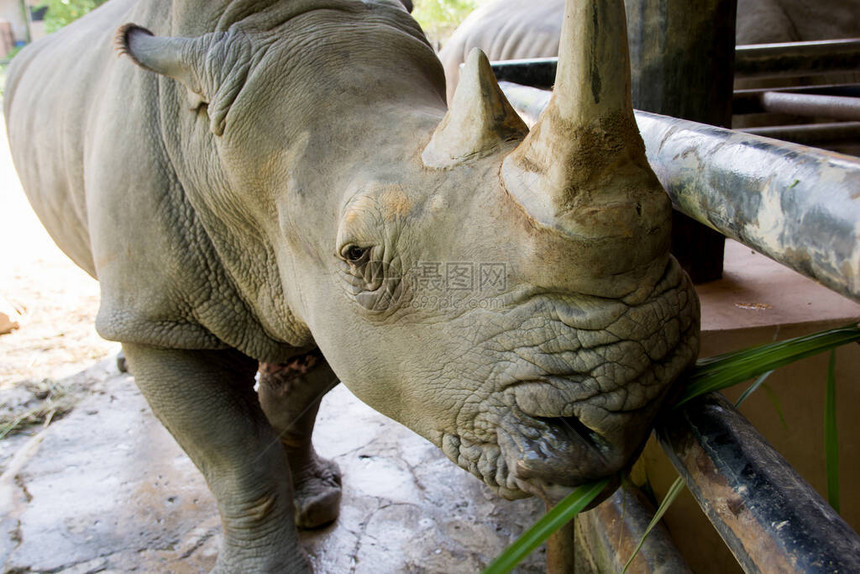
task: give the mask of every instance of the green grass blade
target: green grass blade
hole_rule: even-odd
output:
[[[832,350],[830,358],[827,377],[825,409],[825,464],[828,501],[831,507],[839,514],[840,510],[839,465],[839,447],[836,420],[836,391],[835,368],[836,357],[835,350]]]
[[[744,391],[735,403],[735,407],[739,407],[749,396],[761,386],[764,382],[774,371],[772,370],[763,374],[748,388]]]
[[[784,415],[779,398],[774,390],[768,384],[763,384],[762,387],[776,412],[784,430],[788,430],[789,428]]]
[[[683,490],[685,484],[682,477],[679,476],[670,487],[666,495],[658,508],[628,560],[623,567],[622,574],[625,574],[639,552],[647,537],[660,520],[677,497]]]
[[[545,542],[548,537],[571,520],[589,504],[609,483],[608,478],[580,486],[556,505],[523,534],[484,570],[483,574],[505,574],[511,570],[540,545]]]
[[[679,406],[704,393],[723,389],[793,362],[860,339],[860,327],[853,324],[847,326],[722,355],[698,361],[692,372],[687,378],[687,383],[675,406]]]

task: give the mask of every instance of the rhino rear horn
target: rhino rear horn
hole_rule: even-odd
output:
[[[244,84],[250,68],[252,46],[246,35],[240,31],[232,30],[206,34],[197,38],[166,37],[156,36],[143,27],[130,23],[118,28],[115,41],[118,54],[129,56],[132,61],[143,69],[172,78],[182,83],[188,89],[190,107],[195,110],[205,105],[210,119],[210,128],[215,135],[222,135],[225,129],[227,113]]]
[[[499,150],[506,142],[520,142],[528,132],[528,128],[502,93],[486,56],[480,49],[475,48],[469,55],[452,101],[451,107],[437,128],[421,157],[426,166],[436,168],[447,168],[469,160],[484,157]]]

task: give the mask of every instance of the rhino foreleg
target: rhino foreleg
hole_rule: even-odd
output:
[[[319,457],[313,447],[311,437],[320,402],[325,393],[338,383],[338,379],[318,350],[295,357],[286,364],[260,363],[259,396],[262,407],[285,449],[292,474],[296,525],[301,528],[314,528],[333,522],[338,517],[341,495],[341,475],[338,466],[332,461]]]
[[[154,412],[205,476],[218,504],[223,526],[223,541],[215,572],[311,572],[309,562],[298,544],[297,532],[294,525],[290,472],[285,452],[261,408],[253,388],[257,362],[235,351],[191,351],[164,349],[125,343],[124,349],[137,383]]]

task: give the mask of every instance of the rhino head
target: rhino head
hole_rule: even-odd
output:
[[[647,162],[632,110],[624,12],[622,1],[569,0],[556,85],[551,102],[531,132],[504,97],[482,52],[474,51],[469,58],[450,110],[446,110],[443,72],[419,28],[394,3],[351,4],[330,0],[332,11],[305,12],[306,32],[283,37],[265,34],[266,50],[258,49],[250,32],[191,40],[163,39],[126,29],[127,51],[139,64],[182,81],[194,106],[206,103],[221,176],[207,178],[206,205],[218,214],[209,225],[231,221],[222,251],[240,269],[243,258],[259,260],[255,273],[234,273],[272,337],[297,346],[317,345],[341,380],[365,403],[408,426],[441,448],[448,457],[508,498],[545,493],[617,473],[639,452],[672,382],[697,357],[698,303],[690,282],[669,253],[671,205]],[[293,59],[290,52],[319,31],[312,25],[322,12],[349,27],[314,45],[315,57]],[[226,64],[210,65],[212,53],[232,53]],[[369,43],[362,35],[372,33],[385,40]],[[371,11],[370,18],[357,19],[355,10]]]

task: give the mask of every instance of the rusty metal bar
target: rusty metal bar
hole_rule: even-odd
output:
[[[745,133],[791,142],[808,146],[822,147],[848,141],[860,142],[860,122],[845,122],[841,123],[834,123],[812,124],[748,128],[741,130]]]
[[[735,97],[735,114],[739,108],[745,113],[776,113],[812,117],[816,116],[845,121],[860,121],[860,98],[837,96],[769,91],[762,91]]]
[[[593,509],[577,516],[576,531],[577,557],[587,558],[590,564],[581,570],[599,572],[621,572],[649,524],[654,511],[642,502],[643,495],[634,488],[625,485],[615,491],[612,496]],[[688,574],[692,572],[664,526],[660,522],[651,532],[631,565],[631,572],[646,574],[659,573]]]
[[[846,296],[860,301],[860,159],[808,147],[664,116],[636,111],[636,118],[645,143],[648,159],[677,209],[689,216]],[[510,101],[527,122],[537,117],[549,99],[550,92],[504,83],[503,88]]]
[[[711,393],[690,402],[666,417],[657,428],[659,441],[696,500],[746,572],[822,573],[843,572],[860,572],[860,538],[850,527],[787,462],[723,396]]]
[[[768,78],[818,75],[835,72],[853,72],[860,69],[860,39],[844,39],[808,42],[782,43],[737,46],[735,53],[735,78]]]

